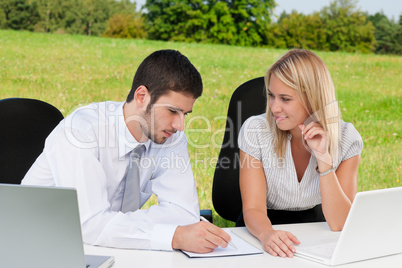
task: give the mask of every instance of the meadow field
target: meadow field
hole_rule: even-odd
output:
[[[239,85],[253,78],[264,76],[266,71],[286,50],[263,48],[237,47],[222,45],[177,43],[142,40],[128,40],[81,36],[45,34],[0,30],[0,99],[13,97],[36,98],[50,103],[60,109],[65,117],[79,106],[94,102],[109,100],[124,101],[130,89],[134,74],[140,62],[153,51],[166,48],[179,50],[190,59],[202,75],[204,86],[204,93],[196,102],[193,108],[193,113],[186,118],[186,131],[189,142],[190,156],[199,196],[201,209],[213,209],[211,192],[214,170],[222,139],[228,105],[231,94]],[[402,186],[401,177],[401,135],[402,57],[367,54],[353,54],[315,51],[325,61],[332,75],[344,121],[353,123],[362,136],[364,144],[358,178],[358,191]],[[231,222],[226,221],[214,212],[214,222],[220,226],[232,226]],[[152,198],[148,205],[157,202],[156,198]]]

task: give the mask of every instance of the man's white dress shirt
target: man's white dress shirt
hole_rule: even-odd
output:
[[[84,243],[111,247],[162,250],[172,250],[171,244],[174,233],[178,225],[188,225],[199,221],[199,211],[198,198],[189,159],[186,136],[183,132],[177,132],[160,145],[149,140],[144,143],[146,150],[141,159],[140,168],[141,207],[153,193],[158,197],[158,204],[149,208],[126,213],[120,213],[125,184],[125,176],[129,163],[130,151],[139,144],[130,133],[124,121],[123,110],[124,103],[116,102],[95,103],[79,108],[63,120],[46,139],[44,150],[23,179],[22,184],[50,186],[73,187],[77,189],[80,214]]]

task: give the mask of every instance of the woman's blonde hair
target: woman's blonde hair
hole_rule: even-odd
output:
[[[271,77],[273,75],[287,86],[296,90],[298,96],[302,104],[310,116],[311,119],[321,124],[327,133],[329,144],[329,152],[334,160],[338,154],[338,148],[340,125],[340,116],[341,116],[335,95],[335,91],[331,76],[325,64],[317,55],[310,51],[298,49],[293,49],[284,54],[280,59],[269,68],[265,76],[265,84],[268,92]],[[279,129],[276,125],[275,119],[270,109],[269,105],[267,105],[266,114],[270,129],[274,129],[274,149],[279,158],[285,155],[287,137],[288,133]],[[269,104],[269,93],[267,99]]]

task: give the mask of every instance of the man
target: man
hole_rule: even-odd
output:
[[[198,198],[189,160],[186,138],[184,134],[184,116],[192,111],[193,104],[202,93],[202,82],[200,74],[187,58],[178,51],[162,50],[151,54],[141,63],[135,75],[130,93],[125,103],[111,102],[95,103],[78,109],[62,121],[47,138],[43,152],[38,158],[26,175],[21,184],[73,187],[77,189],[84,243],[111,247],[162,250],[181,249],[200,253],[209,252],[218,246],[225,247],[231,239],[229,235],[221,229],[209,223],[199,221],[199,211]],[[158,204],[145,210],[139,209],[153,193],[158,197]],[[129,198],[137,198],[138,206],[130,211],[126,207],[134,204]],[[130,159],[130,155],[140,155],[136,161]],[[137,194],[132,186],[133,182],[137,183]]]

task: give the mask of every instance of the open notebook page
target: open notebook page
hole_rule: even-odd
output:
[[[238,248],[236,249],[229,245],[225,248],[217,247],[213,252],[207,253],[195,253],[182,250],[184,254],[191,258],[202,258],[215,257],[234,256],[245,255],[258,254],[262,254],[263,251],[255,247],[233,232],[230,231],[230,229],[224,228],[225,231],[231,236],[232,240],[231,242]]]

